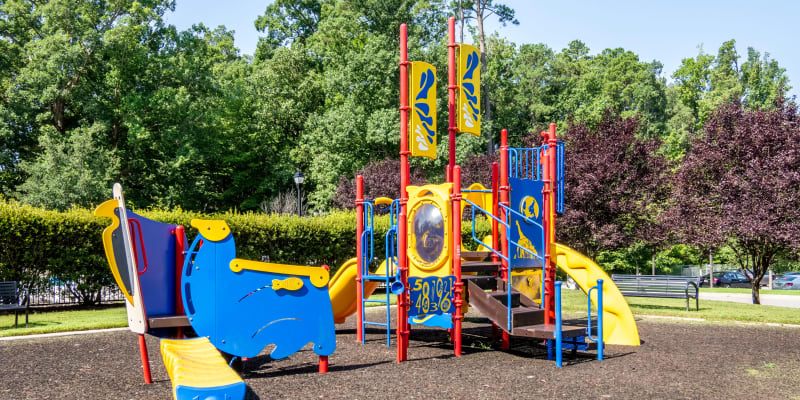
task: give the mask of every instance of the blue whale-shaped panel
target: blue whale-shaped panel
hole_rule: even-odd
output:
[[[236,255],[234,239],[224,221],[193,220],[192,225],[201,231],[189,250],[197,252],[195,257],[187,257],[184,266],[182,284],[184,307],[191,324],[199,336],[208,336],[212,344],[220,350],[233,355],[243,357],[255,357],[269,344],[277,345],[269,355],[275,359],[285,358],[312,342],[314,352],[324,357],[335,351],[335,328],[327,281],[328,273],[320,268],[261,263],[238,259],[233,265],[245,264],[253,268],[231,268]],[[323,271],[325,283],[321,284],[319,272],[315,283],[307,271]]]

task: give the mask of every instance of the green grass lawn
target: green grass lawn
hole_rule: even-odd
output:
[[[106,308],[90,310],[68,311],[32,312],[29,316],[29,327],[25,329],[24,320],[25,322],[24,312],[19,315],[19,328],[14,328],[14,314],[0,316],[0,337],[35,334],[82,330],[122,327],[127,327],[126,311],[124,306]]]
[[[754,322],[800,324],[800,309],[705,300],[700,299],[700,311],[685,311],[685,299],[626,298],[634,314],[641,315],[669,316],[691,318],[701,318],[708,321],[731,322]],[[20,319],[20,327],[14,328],[14,314],[0,316],[0,337],[81,330],[121,327],[127,326],[126,312],[123,306],[93,310],[38,312],[31,313],[29,328],[24,328],[24,314]],[[563,311],[572,316],[585,316],[586,308],[586,297],[581,291],[563,290]],[[741,293],[750,293],[750,289],[740,289],[704,288],[702,292]],[[763,294],[800,295],[800,291],[762,290]],[[384,294],[374,294],[369,298],[379,300],[386,299]],[[396,304],[396,296],[390,295],[390,304]],[[367,306],[383,306],[373,302]]]
[[[692,318],[700,318],[710,321],[733,322],[756,322],[794,324],[800,324],[800,310],[792,308],[717,301],[703,300],[701,295],[699,311],[685,311],[686,304],[685,299],[672,299],[633,297],[625,297],[634,315],[650,315]],[[562,310],[567,313],[586,312],[587,306],[586,296],[580,291],[572,290],[562,290]],[[748,293],[746,289],[711,289],[720,291],[743,290]],[[691,310],[694,310],[694,300],[690,299]]]

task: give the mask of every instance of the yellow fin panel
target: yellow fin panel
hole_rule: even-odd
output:
[[[191,226],[197,229],[203,236],[205,238],[211,241],[217,242],[226,238],[230,233],[230,229],[225,221],[219,220],[213,220],[193,219],[191,222]]]
[[[112,199],[106,201],[98,206],[94,212],[94,216],[99,217],[106,217],[112,219],[112,224],[103,231],[102,236],[105,254],[113,276],[118,286],[128,302],[132,305],[133,301],[132,295],[126,290],[126,286],[122,281],[119,271],[119,267],[114,256],[112,238],[113,233],[120,225],[120,221],[114,211],[120,205],[117,199]]]
[[[272,287],[275,291],[283,289],[289,291],[295,291],[300,289],[304,286],[302,280],[296,277],[290,277],[283,280],[273,279],[272,283]]]

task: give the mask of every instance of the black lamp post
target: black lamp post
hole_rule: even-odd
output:
[[[304,179],[303,173],[298,170],[293,176],[293,179],[297,188],[298,195],[297,198],[297,212],[298,216],[302,216],[302,205],[301,207],[302,202],[301,189]]]

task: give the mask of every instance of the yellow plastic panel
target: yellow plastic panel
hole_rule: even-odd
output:
[[[421,187],[409,186],[407,190],[409,196],[407,225],[408,239],[407,251],[409,262],[409,277],[446,276],[452,274],[452,261],[450,255],[450,249],[452,234],[452,227],[450,194],[452,190],[452,184],[446,183],[439,185],[429,185]]]
[[[328,284],[330,276],[329,271],[323,268],[270,263],[234,258],[230,263],[230,269],[237,273],[245,269],[247,270],[281,274],[292,275],[308,276],[312,284],[316,287],[321,288]]]
[[[459,89],[457,117],[458,131],[479,136],[481,132],[480,123],[480,51],[474,46],[466,44],[459,44],[458,71],[458,85]]]
[[[223,240],[230,234],[230,229],[225,221],[219,220],[213,220],[193,219],[191,222],[191,226],[195,228],[203,234],[203,237],[211,241],[216,242]]]
[[[435,159],[437,147],[436,134],[436,70],[434,66],[424,62],[414,61],[411,65],[411,78],[409,83],[410,105],[410,124],[408,144],[411,152],[411,156],[420,156]]]

